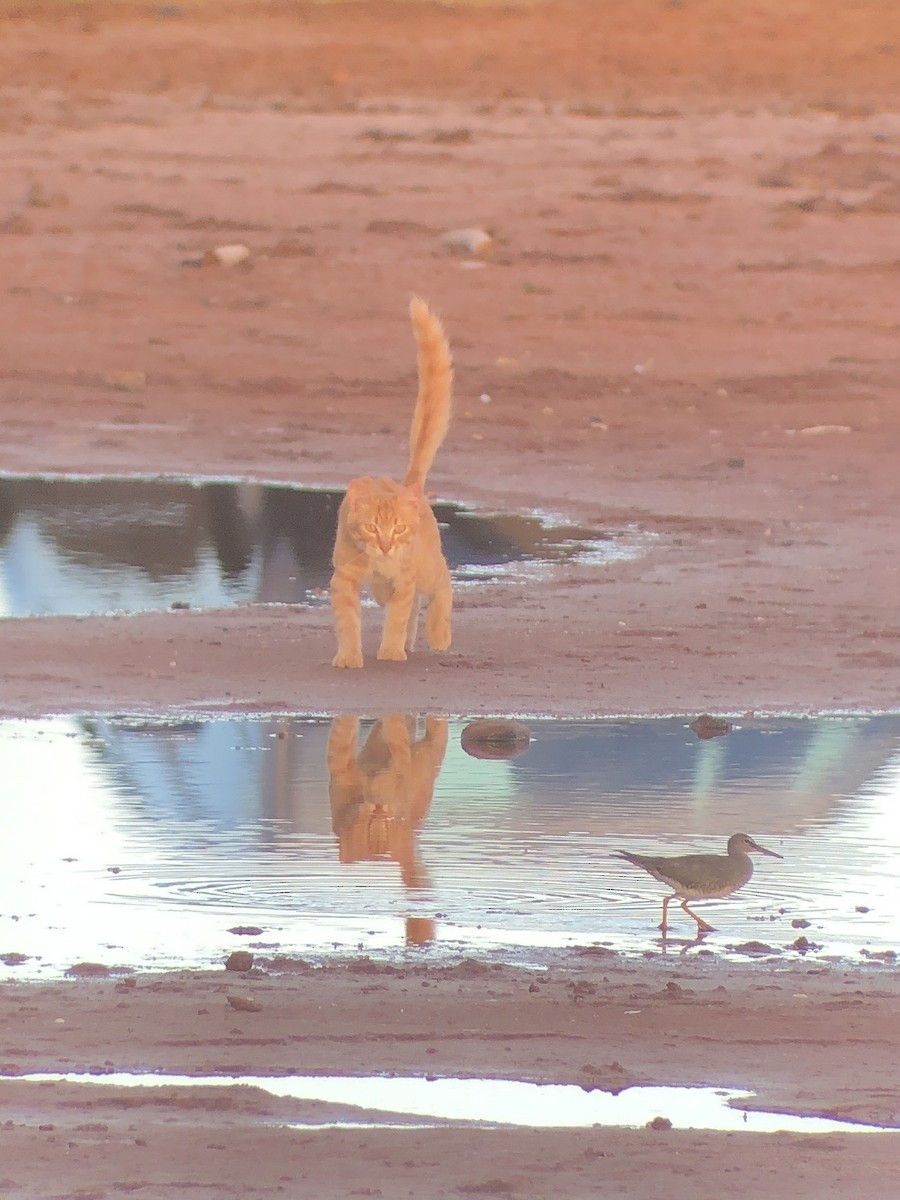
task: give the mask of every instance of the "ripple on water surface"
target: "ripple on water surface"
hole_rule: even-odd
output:
[[[663,886],[612,855],[620,846],[646,853],[722,852],[727,835],[742,828],[785,858],[758,859],[751,883],[729,899],[696,903],[716,930],[701,945],[720,954],[754,941],[780,954],[890,957],[896,949],[900,836],[900,716],[752,721],[720,738],[699,740],[683,720],[531,721],[528,749],[509,760],[472,758],[459,745],[463,722],[394,714],[378,722],[293,716],[169,721],[73,719],[0,722],[0,763],[6,787],[0,818],[0,961],[17,974],[51,974],[83,959],[144,968],[213,963],[246,941],[228,930],[257,926],[256,953],[398,952],[410,943],[517,954],[598,943],[627,953],[656,948]],[[691,940],[695,924],[673,904],[670,945]]]

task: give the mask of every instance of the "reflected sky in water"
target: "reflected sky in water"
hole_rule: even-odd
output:
[[[610,855],[619,846],[649,853],[721,852],[728,834],[743,828],[786,858],[758,860],[753,880],[737,896],[696,906],[717,929],[702,945],[718,953],[754,939],[792,956],[798,935],[814,943],[810,954],[858,957],[899,949],[896,916],[900,902],[900,716],[755,721],[721,738],[699,740],[683,720],[533,721],[530,748],[512,760],[473,759],[459,746],[463,722],[395,715],[380,722],[274,717],[180,721],[68,719],[0,722],[0,767],[5,781],[0,823],[0,970],[9,975],[52,973],[81,960],[159,968],[214,963],[249,940],[228,932],[235,926],[258,926],[263,932],[249,941],[258,954],[403,953],[410,946],[528,955],[547,948],[602,944],[628,953],[657,948],[662,886]],[[674,938],[691,938],[694,924],[675,909]]]
[[[572,1084],[534,1083],[503,1079],[369,1075],[355,1076],[200,1076],[118,1072],[87,1074],[37,1073],[20,1078],[42,1084],[73,1083],[98,1088],[144,1089],[253,1086],[272,1096],[339,1107],[340,1116],[321,1108],[302,1121],[282,1117],[282,1124],[301,1129],[423,1127],[457,1123],[532,1128],[644,1127],[661,1117],[670,1120],[673,1128],[748,1132],[841,1133],[897,1132],[896,1128],[810,1115],[747,1110],[731,1105],[731,1101],[752,1101],[753,1093],[730,1088],[659,1086],[631,1086],[616,1094]]]
[[[323,599],[331,576],[331,554],[342,492],[309,490],[283,485],[231,481],[125,478],[21,477],[0,475],[0,616],[70,615],[157,610],[177,605],[218,608],[253,602],[309,604]],[[445,551],[456,581],[519,575],[560,560],[598,565],[640,553],[644,537],[632,528],[584,529],[535,515],[478,515],[451,504],[435,504]]]

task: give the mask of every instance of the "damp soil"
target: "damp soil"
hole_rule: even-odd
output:
[[[0,6],[3,151],[0,211],[4,345],[0,376],[0,468],[5,472],[213,476],[339,489],[352,474],[400,472],[415,380],[406,298],[416,290],[443,313],[457,361],[456,416],[429,483],[439,498],[489,512],[550,512],[591,528],[632,523],[656,537],[634,561],[559,566],[544,577],[460,589],[452,652],[337,673],[327,609],[243,605],[225,610],[15,620],[0,624],[2,714],[220,711],[596,715],[896,710],[900,660],[896,281],[898,11],[894,0],[666,3],[644,0],[617,6],[230,5],[30,4]],[[467,959],[441,967],[419,949],[388,963],[289,964],[258,978],[208,972],[1,986],[2,1067],[11,1074],[111,1066],[124,1070],[459,1074],[619,1086],[622,1080],[753,1088],[765,1105],[885,1123],[897,1119],[897,971],[890,961],[743,965],[657,953],[636,961],[571,951],[539,972]],[[0,1191],[10,1197],[291,1195],[592,1195],[886,1197],[895,1190],[897,1135],[749,1135],[679,1131],[287,1131],[276,1100],[198,1091],[141,1104],[5,1082]],[[493,241],[476,255],[445,245],[442,233],[482,227]],[[251,254],[235,268],[215,266],[208,251],[239,241]],[[252,990],[260,1011],[236,1009],[225,996]]]

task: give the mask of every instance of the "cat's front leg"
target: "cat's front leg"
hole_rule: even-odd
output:
[[[340,668],[362,668],[363,658],[361,639],[361,614],[360,591],[362,581],[355,575],[337,568],[332,576],[330,595],[333,617],[338,640],[338,650],[332,661],[332,666]]]
[[[412,607],[414,603],[416,594],[415,581],[414,577],[408,580],[404,579],[396,582],[392,593],[386,604],[385,618],[381,645],[377,654],[378,660],[405,661],[407,657],[405,645]]]
[[[417,590],[413,599],[407,624],[406,637],[405,643],[407,652],[414,650],[418,627],[421,603],[421,598]]]
[[[445,563],[443,570],[429,600],[426,621],[426,634],[429,646],[437,652],[445,651],[450,647],[452,634],[452,584],[448,568]]]

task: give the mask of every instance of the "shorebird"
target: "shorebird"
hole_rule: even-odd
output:
[[[704,854],[692,854],[680,856],[647,856],[623,850],[616,852],[622,858],[648,872],[652,877],[673,889],[673,894],[664,898],[660,929],[665,933],[667,929],[667,908],[672,899],[680,899],[682,909],[696,921],[698,937],[714,928],[688,908],[688,900],[720,898],[730,895],[749,881],[753,873],[753,864],[749,853],[754,852],[781,859],[781,855],[760,845],[745,833],[735,833],[728,839],[726,855]]]

